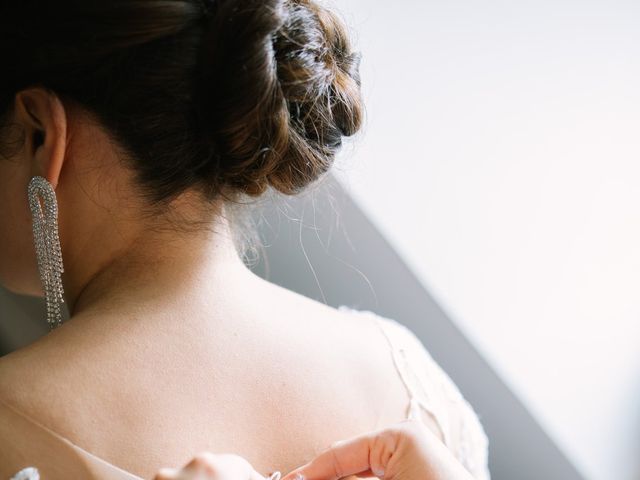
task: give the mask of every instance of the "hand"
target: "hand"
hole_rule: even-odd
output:
[[[473,480],[472,476],[457,460],[445,445],[422,423],[417,420],[407,419],[390,427],[336,442],[314,459],[284,476],[281,480],[335,480],[354,475],[362,477],[375,477],[386,480]]]
[[[234,454],[215,454],[207,452],[202,452],[194,457],[187,465],[181,469],[164,468],[159,471],[154,478],[154,480],[267,480],[263,476],[256,472],[248,461],[242,457]],[[279,478],[279,472],[276,477]]]

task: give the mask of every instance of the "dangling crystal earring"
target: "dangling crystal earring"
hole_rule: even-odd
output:
[[[33,222],[33,233],[39,271],[45,295],[47,314],[47,320],[51,331],[62,323],[61,305],[64,301],[64,295],[61,277],[63,267],[57,220],[58,216],[58,210],[55,192],[51,184],[44,178],[40,176],[34,176],[31,180],[28,187],[28,196]]]

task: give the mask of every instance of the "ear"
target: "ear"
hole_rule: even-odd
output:
[[[64,106],[58,97],[53,92],[41,87],[31,87],[17,92],[15,100],[15,121],[24,126],[24,149],[27,160],[31,162],[32,175],[39,175],[45,177],[55,189],[58,183],[65,156],[67,140],[67,120]]]

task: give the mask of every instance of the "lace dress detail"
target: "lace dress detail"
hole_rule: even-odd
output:
[[[356,310],[343,305],[338,308],[343,311],[359,312],[373,319],[385,337],[391,350],[396,369],[409,394],[410,402],[407,408],[407,417],[422,421],[421,409],[427,412],[439,428],[444,442],[454,455],[477,480],[490,480],[490,473],[488,469],[488,439],[478,418],[472,407],[464,398],[455,384],[435,361],[415,334],[405,326],[394,320],[367,310]]]

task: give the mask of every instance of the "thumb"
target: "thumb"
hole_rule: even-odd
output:
[[[311,461],[295,469],[284,476],[281,480],[336,480],[353,475],[367,477],[374,475],[380,478],[384,475],[385,466],[382,461],[383,451],[392,452],[390,448],[384,448],[386,437],[385,432],[374,432],[360,435],[347,440],[343,440],[336,442]]]

